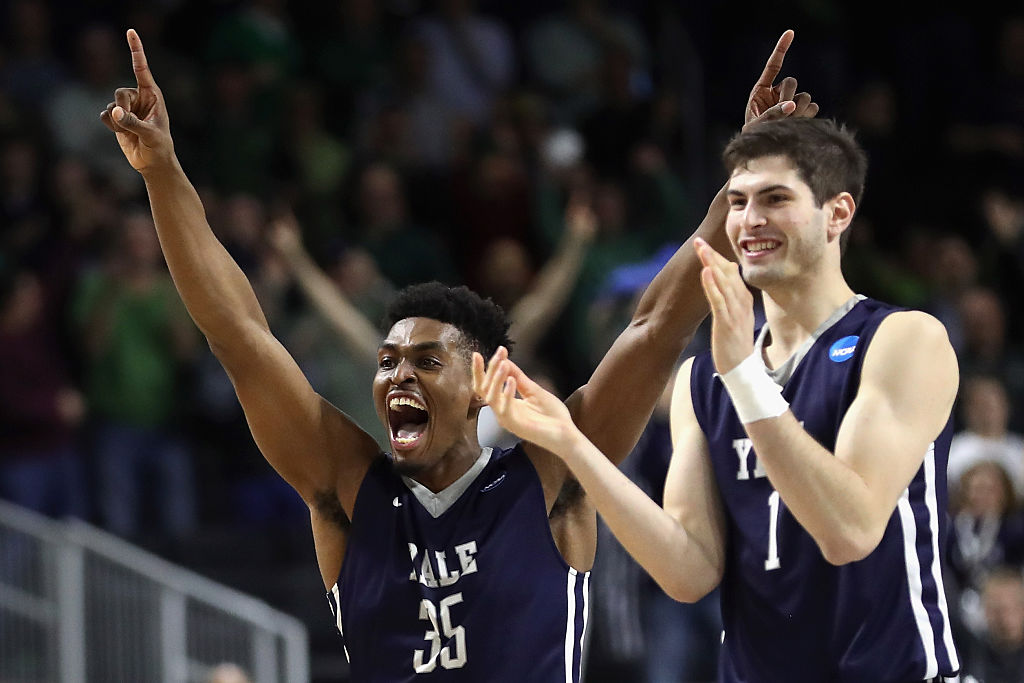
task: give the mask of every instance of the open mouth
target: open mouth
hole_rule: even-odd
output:
[[[760,240],[744,240],[740,245],[745,256],[750,257],[756,257],[775,250],[781,245],[780,241],[768,239]]]
[[[408,396],[394,396],[388,400],[388,417],[391,441],[394,448],[407,449],[414,447],[423,436],[429,423],[429,414],[426,407],[418,399]]]

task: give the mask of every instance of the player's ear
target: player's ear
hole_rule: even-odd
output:
[[[827,217],[827,224],[829,240],[836,239],[848,228],[852,221],[856,208],[855,202],[852,196],[849,192],[842,192],[827,203],[828,210]]]

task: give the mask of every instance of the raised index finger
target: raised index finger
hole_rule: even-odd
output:
[[[770,87],[781,70],[784,60],[785,55],[791,44],[795,35],[794,31],[790,29],[785,31],[779,39],[756,85],[764,87]]]
[[[134,29],[128,29],[127,34],[128,43],[131,51],[133,69],[139,87],[156,87],[155,81],[149,68],[141,40],[137,33]]]

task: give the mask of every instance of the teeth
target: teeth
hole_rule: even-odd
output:
[[[419,436],[413,437],[395,437],[394,439],[397,443],[404,444],[408,444],[418,440]]]
[[[395,397],[389,403],[389,407],[394,409],[400,406],[407,405],[422,411],[426,411],[426,407],[414,399],[407,397]]]
[[[745,249],[749,252],[757,252],[769,250],[774,248],[779,244],[774,241],[759,241],[757,242],[748,242]]]

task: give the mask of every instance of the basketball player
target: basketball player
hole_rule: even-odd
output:
[[[297,491],[309,507],[318,563],[356,681],[578,681],[587,608],[588,569],[594,560],[596,533],[595,511],[559,458],[532,444],[496,453],[477,442],[477,416],[484,402],[472,390],[470,353],[490,354],[507,343],[508,322],[499,308],[467,290],[433,283],[405,289],[391,306],[371,395],[389,437],[391,454],[381,454],[373,438],[316,393],[291,357],[271,333],[248,281],[212,233],[198,196],[176,159],[163,98],[149,69],[139,36],[127,31],[138,87],[119,89],[100,118],[114,132],[125,156],[144,178],[163,252],[182,299],[232,380],[255,439],[265,457]],[[566,400],[567,409],[587,436],[617,464],[630,452],[642,430],[681,350],[709,309],[699,291],[700,264],[690,244],[680,249],[648,287],[632,320],[585,385]],[[749,100],[747,119],[814,114],[817,108],[791,78],[772,86],[792,37],[789,31],[781,38]],[[724,244],[725,194],[719,193],[697,233]]]
[[[533,383],[499,350],[484,373],[483,358],[474,357],[474,389],[490,403],[501,425],[564,459],[616,536],[672,597],[693,602],[720,585],[724,630],[719,679],[724,682],[905,683],[954,677],[960,667],[951,637],[940,562],[946,530],[946,465],[950,434],[950,414],[958,384],[957,362],[943,326],[933,317],[857,296],[840,272],[840,245],[863,191],[867,159],[851,135],[832,121],[790,118],[756,124],[733,139],[725,149],[730,207],[726,229],[738,267],[699,238],[694,245],[704,266],[700,277],[713,314],[711,352],[686,361],[678,374],[672,405],[673,454],[661,509],[612,466],[572,423],[562,406]],[[761,290],[767,323],[754,335],[753,301],[746,284]]]

